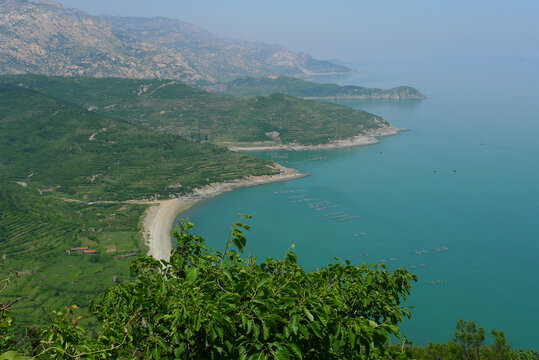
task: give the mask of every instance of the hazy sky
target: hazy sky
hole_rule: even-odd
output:
[[[65,6],[77,8],[92,14],[177,18],[194,23],[217,35],[248,40],[256,40],[272,44],[281,44],[293,50],[305,51],[319,58],[329,59],[356,60],[368,58],[392,58],[453,55],[458,56],[485,56],[498,55],[539,56],[539,0],[373,0],[369,1],[359,0],[90,0],[57,0]]]

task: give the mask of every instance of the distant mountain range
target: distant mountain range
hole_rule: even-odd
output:
[[[227,81],[243,76],[256,76],[282,75],[295,76],[328,73],[345,73],[353,71],[344,66],[327,61],[317,60],[306,54],[293,52],[282,47],[243,41],[220,38],[195,25],[178,20],[161,18],[107,17],[95,17],[74,9],[67,9],[56,3],[47,1],[9,0],[0,0],[0,74],[38,73],[42,74],[72,76],[147,78],[165,78],[200,84]]]

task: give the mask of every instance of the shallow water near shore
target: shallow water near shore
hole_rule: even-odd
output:
[[[403,332],[416,344],[450,340],[458,317],[474,321],[487,329],[504,329],[513,348],[538,348],[539,282],[539,106],[536,87],[539,77],[537,61],[506,59],[447,59],[357,64],[362,71],[351,76],[317,79],[321,81],[377,87],[408,85],[417,88],[429,97],[423,101],[341,101],[342,104],[363,109],[385,117],[395,126],[411,129],[396,136],[382,138],[380,144],[347,149],[327,151],[253,153],[312,175],[303,179],[237,190],[200,203],[180,216],[196,223],[195,231],[206,238],[210,246],[223,249],[230,226],[241,212],[253,215],[247,246],[259,261],[267,257],[281,257],[291,244],[295,244],[300,263],[307,269],[324,266],[337,257],[357,262],[386,263],[390,268],[405,267],[419,276],[407,304],[414,307],[411,320],[402,325]]]

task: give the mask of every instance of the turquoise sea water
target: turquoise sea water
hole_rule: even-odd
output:
[[[327,265],[336,256],[356,262],[376,263],[386,260],[390,268],[405,266],[420,277],[407,303],[414,306],[412,320],[403,323],[403,330],[414,343],[424,344],[430,341],[447,341],[451,336],[458,318],[476,321],[481,327],[504,329],[514,347],[539,349],[539,93],[539,67],[536,62],[517,59],[430,59],[432,60],[357,64],[363,71],[346,78],[322,79],[328,81],[367,86],[390,87],[404,84],[416,87],[429,97],[424,101],[349,101],[341,103],[383,115],[396,126],[411,129],[397,136],[383,138],[381,144],[335,151],[254,153],[311,174],[306,179],[242,189],[202,202],[180,217],[195,221],[197,232],[205,237],[211,246],[223,248],[227,233],[238,212],[251,214],[252,229],[248,235],[248,246],[255,258],[280,257],[295,242],[300,263],[307,269]],[[308,205],[327,200],[326,209],[318,210]],[[345,214],[358,217],[347,221],[336,221]]]

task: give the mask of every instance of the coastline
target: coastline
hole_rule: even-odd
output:
[[[274,175],[253,176],[243,179],[238,179],[225,183],[213,183],[199,189],[195,189],[192,193],[173,199],[152,202],[153,206],[149,207],[143,215],[142,224],[142,233],[144,242],[149,249],[147,255],[151,256],[158,260],[164,260],[169,261],[172,248],[172,242],[171,231],[177,217],[200,201],[217,196],[221,194],[235,189],[272,183],[302,178],[310,175],[300,173],[296,170],[286,168],[276,164],[276,168],[281,172]]]
[[[200,201],[217,196],[221,194],[235,189],[272,183],[302,178],[310,175],[301,173],[294,169],[287,168],[275,163],[274,168],[280,173],[272,175],[252,176],[242,179],[238,179],[228,182],[210,184],[200,188],[194,189],[192,193],[168,200],[154,201],[146,204],[154,204],[143,213],[142,226],[142,233],[144,242],[149,249],[147,255],[151,256],[158,260],[164,260],[169,261],[172,248],[171,230],[177,217]],[[337,149],[376,144],[380,142],[376,137],[395,135],[408,129],[400,129],[390,125],[386,125],[373,130],[367,131],[366,133],[343,140],[338,140],[327,144],[311,145],[285,144],[266,144],[247,146],[227,146],[231,151],[261,151],[280,150],[297,151],[316,150]]]
[[[365,134],[359,135],[342,140],[336,140],[326,144],[310,145],[288,144],[266,143],[256,144],[244,146],[237,146],[233,145],[227,146],[228,149],[236,152],[245,151],[274,151],[278,150],[293,151],[325,150],[329,150],[376,144],[380,142],[376,137],[392,136],[404,131],[408,131],[408,129],[400,129],[391,125],[387,125],[367,132]]]
[[[377,95],[344,95],[326,96],[322,96],[304,97],[301,99],[310,100],[399,100],[397,101],[404,100],[422,100],[427,99],[425,95],[421,94],[421,96],[417,95],[418,96],[403,96],[392,94],[379,94]]]

